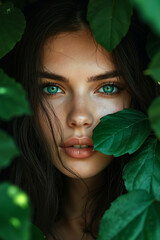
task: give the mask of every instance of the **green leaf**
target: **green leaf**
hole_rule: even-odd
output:
[[[156,240],[160,240],[160,203],[153,200],[151,196],[147,192],[143,190],[136,190],[129,193],[121,196],[112,203],[110,209],[106,211],[101,221],[98,239],[96,240]]]
[[[0,237],[4,240],[8,240],[10,239],[15,240],[30,240],[30,224],[31,212],[27,195],[17,187],[8,183],[4,183],[0,185],[0,210],[1,208],[0,215]]]
[[[21,85],[14,80],[15,79],[9,78],[0,68],[0,118],[4,120],[9,120],[13,117],[18,116],[25,114],[30,114],[29,104],[28,104],[25,91],[24,90]]]
[[[13,140],[8,134],[1,130],[0,131],[0,169],[3,168],[7,167],[10,163],[13,158],[19,155],[19,152]]]
[[[149,138],[138,151],[131,156],[129,163],[126,164],[123,171],[123,178],[125,182],[126,190],[131,191],[137,189],[143,189],[147,191],[153,195],[155,199],[159,200],[160,202],[160,143],[157,139],[153,138]]]
[[[147,38],[147,43],[146,47],[147,53],[150,58],[154,57],[154,56],[160,49],[160,37],[159,37],[155,34],[152,32],[151,31]]]
[[[152,76],[155,81],[160,82],[160,49],[154,56],[149,65],[147,71],[146,69],[144,73],[147,75],[148,75]]]
[[[7,2],[0,5],[0,37],[0,58],[1,58],[5,55],[14,47],[16,43],[20,40],[25,28],[25,20],[24,16],[20,10],[16,8],[14,8],[13,4],[9,2]]]
[[[152,129],[154,130],[158,138],[160,138],[160,97],[159,97],[155,99],[150,106],[148,110],[149,120],[150,120]]]
[[[40,230],[40,229],[33,224],[31,226],[31,240],[44,240],[44,235]]]
[[[141,112],[134,109],[122,109],[124,110],[111,114],[107,115],[100,119],[100,122],[93,131],[93,136],[94,150],[97,150],[107,155],[113,155],[117,157],[127,153],[131,154],[139,149],[143,143],[150,133],[151,130],[149,121],[146,115]]]
[[[158,0],[131,0],[138,10],[142,18],[149,24],[150,24],[151,28],[155,31],[160,34],[160,1]]]
[[[118,45],[121,40],[126,34],[129,28],[131,15],[132,15],[132,6],[129,0],[113,0],[109,1],[103,0],[90,0],[88,5],[87,18],[89,22],[89,24],[93,32],[95,38],[98,43],[100,44],[110,52],[111,51]]]

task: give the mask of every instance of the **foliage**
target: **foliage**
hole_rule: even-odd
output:
[[[117,240],[121,239],[126,240],[146,240],[159,239],[160,237],[159,224],[160,226],[160,205],[153,199],[151,195],[144,190],[135,190],[133,191],[121,196],[113,202],[109,210],[104,214],[100,227],[99,233],[98,240],[105,240],[112,239]]]
[[[19,155],[19,152],[12,138],[6,133],[2,130],[0,130],[0,154],[1,152],[0,159],[0,169],[8,166],[10,163],[12,159],[13,158]]]
[[[148,110],[148,113],[151,124],[153,129],[154,129],[155,133],[159,139],[160,137],[160,107],[159,109],[160,103],[160,97],[159,97],[155,99],[150,106]]]
[[[132,109],[125,109],[116,113],[103,117],[98,125],[94,130],[93,136],[94,148],[106,154],[112,154],[117,157],[127,153],[132,154],[130,161],[125,167],[123,171],[123,176],[126,188],[128,193],[119,197],[112,203],[110,208],[106,211],[101,221],[98,240],[159,240],[160,236],[160,133],[160,98],[156,98],[148,109],[148,116],[139,111]],[[126,34],[130,25],[131,16],[134,8],[142,19],[150,26],[151,32],[148,37],[147,50],[151,59],[148,68],[144,73],[151,76],[156,82],[160,82],[160,49],[159,45],[160,39],[160,0],[89,0],[87,18],[96,40],[109,51],[112,51],[119,43]],[[18,240],[43,239],[44,237],[40,230],[31,224],[32,212],[27,195],[21,190],[9,183],[1,183],[0,188],[0,236],[1,240]],[[13,0],[10,2],[4,1],[0,3],[0,57],[5,56],[15,45],[20,40],[25,28],[25,20],[23,14],[17,7],[24,8],[26,1]],[[20,116],[24,114],[30,114],[30,110],[26,98],[26,94],[21,85],[5,74],[1,68],[0,73],[0,119],[7,122],[16,116]],[[17,156],[19,152],[13,139],[6,133],[0,129],[0,169],[7,167],[13,158]]]
[[[160,167],[160,162],[159,158],[160,154],[160,141],[155,138],[149,138],[138,151],[133,154],[129,162],[124,168],[124,176],[123,176],[127,190],[130,191],[138,189],[143,189],[152,194],[155,198],[156,199],[160,201],[160,183],[159,185],[160,179],[159,171]]]
[[[19,188],[8,183],[2,183],[0,187],[0,197],[1,195],[0,202],[1,209],[0,214],[0,237],[5,240],[12,239],[14,240],[19,239],[29,240],[30,238],[30,233],[29,231],[30,227],[30,223],[29,219],[31,214],[30,212],[30,208],[28,202],[28,198],[26,194],[19,189]]]
[[[128,30],[130,24],[130,20],[132,13],[132,7],[130,1],[126,0],[113,1],[95,0],[91,0],[89,1],[87,18],[90,23],[90,26],[93,32],[94,36],[98,43],[99,43],[104,47],[110,52],[111,51],[116,47],[119,42],[126,34]]]
[[[160,34],[160,23],[159,19],[160,5],[160,1],[158,0],[131,0],[134,4],[134,5],[138,10],[140,14],[141,17],[150,25],[152,30],[153,30],[159,34]]]
[[[18,116],[25,114],[30,114],[29,106],[27,101],[25,92],[21,85],[14,80],[15,79],[9,78],[0,68],[0,80],[1,78],[0,85],[0,107],[1,111],[0,114],[0,118],[4,120],[9,120],[13,117]]]
[[[20,40],[25,27],[25,20],[23,15],[21,11],[13,6],[13,4],[9,2],[5,2],[7,3],[1,5],[0,12],[0,23],[1,21],[0,28],[1,37],[0,40],[0,57],[2,57],[5,55],[15,46],[16,42]],[[13,27],[16,26],[15,28]],[[8,31],[5,30],[7,29]]]
[[[4,183],[6,182],[0,184],[0,239],[3,240],[19,240],[44,239],[43,235],[35,226],[31,225],[31,217],[32,219],[31,207],[27,195],[22,190],[15,186],[10,183]],[[2,69],[0,69],[0,119],[4,121],[10,121],[13,117],[20,116],[26,114],[31,114],[28,102],[27,101],[26,94],[22,86],[13,79],[6,75]],[[9,52],[21,38],[25,28],[25,19],[22,12],[18,9],[14,7],[13,3],[5,1],[4,3],[0,3],[0,56],[1,58]],[[14,141],[11,136],[10,136],[1,129],[0,130],[0,169],[7,167],[10,163],[12,159],[19,155],[19,150],[18,150]]]
[[[101,118],[101,122],[98,125],[93,131],[94,150],[98,150],[107,155],[113,155],[116,157],[120,156],[126,153],[130,153],[131,154],[140,148],[141,146],[149,135],[151,130],[149,121],[146,116],[142,112],[132,109],[122,109],[124,110],[111,114],[107,115]]]
[[[123,179],[128,193],[117,198],[111,205],[102,218],[99,231],[98,240],[158,240],[160,237],[160,140],[160,96],[153,101],[148,110],[148,116],[134,109],[127,109],[102,117],[93,132],[94,149],[106,154],[117,157],[127,153],[132,154],[129,163],[123,168]],[[102,44],[108,51],[114,49],[127,31],[130,24],[130,16],[133,8],[148,25],[150,31],[146,48],[150,59],[149,67],[143,72],[153,78],[156,82],[160,82],[160,16],[160,0],[130,0],[126,1],[114,0],[109,1],[105,0],[101,1],[91,0],[88,6],[88,19],[94,35],[98,43]],[[125,15],[123,11],[128,11]]]

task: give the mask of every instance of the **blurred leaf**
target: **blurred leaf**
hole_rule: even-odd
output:
[[[25,28],[25,20],[24,16],[20,10],[16,8],[14,8],[13,4],[9,2],[7,2],[0,5],[0,37],[0,58],[1,58],[5,55],[14,47],[16,43],[20,40]]]
[[[87,18],[89,22],[89,24],[93,32],[95,38],[98,43],[100,44],[110,52],[111,51],[118,45],[121,40],[126,34],[129,28],[131,15],[132,15],[132,6],[129,0],[113,0],[109,1],[103,0],[90,0],[89,3],[88,7]]]
[[[138,151],[131,156],[129,163],[126,164],[123,171],[123,178],[125,182],[126,190],[131,191],[137,189],[143,189],[147,191],[152,194],[156,200],[160,200],[160,143],[157,139],[153,138],[149,138]]]
[[[159,37],[155,34],[152,32],[151,31],[149,35],[148,35],[146,48],[148,55],[150,58],[154,57],[155,54],[159,51],[160,51],[160,37]]]
[[[1,208],[0,215],[0,237],[4,240],[10,240],[8,239],[17,240],[30,240],[30,225],[31,211],[30,209],[27,195],[17,187],[8,183],[4,183],[0,185],[0,210]]]
[[[160,81],[160,49],[154,56],[151,61],[149,65],[147,71],[146,69],[144,73],[147,75],[151,75],[149,76],[153,77],[154,80],[158,82]]]
[[[155,201],[146,191],[142,190],[137,190],[121,196],[116,199],[111,205],[110,209],[106,211],[101,221],[98,239],[97,240],[160,240],[160,203]]]
[[[107,115],[102,118],[100,122],[93,131],[93,136],[94,150],[97,150],[107,155],[113,155],[117,157],[126,153],[130,153],[131,154],[139,149],[143,143],[150,133],[151,130],[149,121],[147,116],[141,112],[134,109],[122,109],[124,110],[111,114]]]
[[[31,240],[44,240],[44,235],[40,230],[40,229],[33,224],[31,226]]]
[[[0,169],[8,166],[13,158],[19,155],[19,152],[13,140],[8,134],[1,130],[0,131]]]
[[[131,0],[131,1],[137,8],[142,18],[149,24],[150,24],[151,28],[156,31],[156,32],[160,34],[160,1],[158,0]]]
[[[28,104],[25,91],[24,90],[21,85],[14,80],[15,79],[9,78],[0,68],[0,118],[4,120],[9,120],[13,117],[18,116],[25,114],[30,114],[29,104]]]
[[[155,132],[155,133],[159,139],[160,137],[160,97],[157,97],[152,103],[149,108],[148,111],[149,119],[151,123],[151,126]]]

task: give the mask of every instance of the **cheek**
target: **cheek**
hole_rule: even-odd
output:
[[[51,120],[51,121],[56,123],[56,119],[57,117],[59,121],[62,122],[64,121],[67,110],[67,106],[70,104],[65,101],[65,98],[57,98],[59,99],[49,100],[48,99],[48,103],[50,107],[47,111]]]
[[[110,114],[123,110],[125,108],[129,108],[130,106],[131,100],[131,96],[127,93],[115,98],[111,98],[106,100],[106,98],[97,100],[94,105],[94,109],[95,113],[99,119],[104,116]]]

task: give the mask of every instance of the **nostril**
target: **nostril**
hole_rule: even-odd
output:
[[[77,123],[73,122],[72,121],[71,126],[75,127],[77,125],[75,124]]]
[[[70,127],[86,127],[90,126],[90,123],[89,122],[77,121],[71,121],[69,124]]]
[[[77,114],[72,114],[70,115],[69,115],[67,120],[68,126],[73,128],[78,127],[83,127],[87,128],[92,125],[93,120],[92,117],[87,115],[88,116],[84,116]]]
[[[88,123],[84,123],[83,125],[87,126],[91,124]]]

